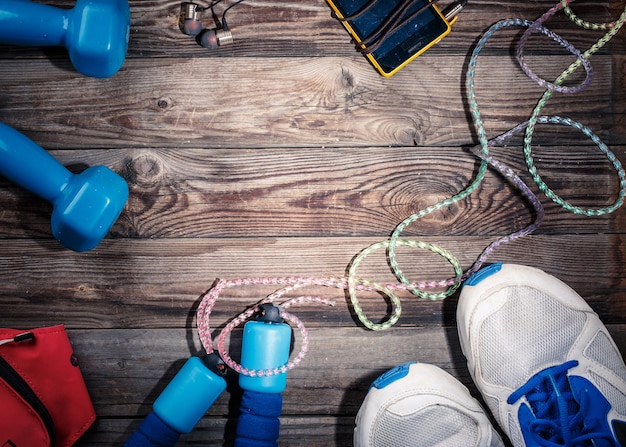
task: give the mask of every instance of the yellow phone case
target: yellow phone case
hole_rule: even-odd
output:
[[[417,52],[409,57],[392,70],[386,71],[377,60],[375,56],[371,53],[364,54],[380,74],[385,77],[391,77],[408,64],[437,43],[451,31],[451,25],[455,20],[448,22],[434,3],[430,6],[445,25],[445,31],[433,39],[421,49]],[[363,39],[350,25],[347,21],[343,21],[344,17],[338,8],[333,2],[333,0],[326,0],[329,5],[332,9],[337,17],[357,43],[360,45]],[[365,48],[365,46],[361,44],[361,48]]]

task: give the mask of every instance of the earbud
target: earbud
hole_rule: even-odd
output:
[[[224,16],[220,22],[217,16],[213,12],[213,19],[216,24],[216,28],[212,29],[204,29],[202,22],[199,19],[199,13],[207,8],[201,8],[198,4],[191,2],[183,2],[181,5],[180,28],[183,33],[195,37],[198,43],[205,48],[214,49],[226,45],[233,44],[233,37],[228,27]]]
[[[183,33],[192,36],[198,36],[203,29],[203,26],[198,17],[199,16],[198,11],[199,6],[194,3],[185,2],[181,4],[181,29]]]
[[[233,44],[233,37],[231,32],[227,30],[223,29],[212,29],[210,30],[205,30],[200,33],[199,40],[200,45],[205,48],[214,49],[224,45]]]

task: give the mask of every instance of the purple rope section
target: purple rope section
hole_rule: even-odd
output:
[[[585,89],[591,84],[593,76],[593,72],[591,64],[587,57],[569,42],[561,36],[542,26],[544,22],[564,8],[564,3],[558,3],[550,9],[534,22],[523,20],[519,21],[521,26],[528,27],[519,40],[516,51],[516,57],[521,68],[528,77],[545,89],[562,93],[578,93]],[[528,41],[530,37],[534,32],[539,32],[549,37],[575,56],[581,61],[586,73],[586,77],[580,84],[570,87],[555,84],[544,79],[535,74],[526,63],[524,53]],[[573,0],[567,0],[565,3],[568,4]]]
[[[531,234],[539,228],[544,218],[544,208],[541,202],[528,186],[524,183],[514,171],[503,163],[490,156],[484,156],[480,151],[474,152],[477,157],[482,158],[518,189],[529,201],[533,206],[535,213],[535,219],[530,225],[518,231],[502,237],[488,245],[469,269],[458,279],[463,282],[480,270],[491,254],[502,245]]]

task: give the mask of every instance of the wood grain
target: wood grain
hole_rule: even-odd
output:
[[[424,146],[476,145],[476,141],[468,108],[464,82],[465,57],[439,55],[414,65],[387,81],[363,61],[338,57],[281,59],[278,67],[276,59],[255,57],[237,58],[217,68],[211,59],[163,59],[156,65],[152,59],[130,59],[119,73],[106,80],[86,79],[51,60],[9,60],[0,65],[0,120],[18,129],[47,149],[138,147],[220,147],[253,148],[259,147]],[[477,96],[488,134],[493,137],[528,119],[543,90],[525,77],[513,61],[498,55],[481,58],[477,70]],[[594,60],[594,75],[598,81],[575,98],[556,96],[544,113],[567,116],[590,127],[609,144],[623,144],[624,140],[612,140],[612,115],[625,113],[623,107],[610,100],[614,76],[611,56],[598,56]],[[572,61],[568,56],[551,56],[552,75],[556,75]],[[573,131],[570,145],[585,142],[577,131]],[[547,144],[541,138],[544,132],[537,131],[537,142]],[[227,89],[213,87],[219,85],[234,86]],[[24,71],[17,79],[13,73]]]
[[[116,170],[128,181],[131,192],[129,201],[110,237],[150,238],[268,236],[387,236],[398,223],[412,214],[454,196],[470,186],[478,166],[476,158],[465,148],[397,148],[356,148],[326,149],[304,148],[232,150],[220,149],[175,150],[159,149],[88,151],[51,151],[53,155],[76,172],[89,165],[104,164]],[[406,235],[503,235],[528,225],[536,219],[532,208],[522,196],[495,171],[490,170],[478,189],[467,198],[421,219],[407,229]],[[562,146],[537,149],[535,164],[543,179],[552,190],[575,205],[594,209],[611,205],[618,198],[619,182],[614,169],[596,147],[569,147],[565,157]],[[544,204],[546,219],[538,232],[554,234],[612,232],[624,222],[624,210],[598,217],[578,216],[553,203],[535,185],[523,160],[521,147],[494,148],[494,156],[514,169],[532,188]],[[0,203],[4,211],[0,217],[0,234],[5,236],[49,238],[50,208],[45,202],[34,200],[29,193],[1,180]]]
[[[309,435],[320,445],[345,445],[349,441],[356,413],[372,381],[389,368],[408,361],[427,361],[440,367],[460,380],[477,396],[460,350],[455,329],[429,328],[398,328],[380,332],[373,332],[358,328],[341,328],[325,327],[311,329],[311,349],[301,366],[289,372],[287,388],[283,395],[283,415],[281,419],[281,442],[290,445],[307,445]],[[188,357],[195,354],[197,348],[192,341],[196,336],[185,330],[73,330],[69,332],[89,388],[97,405],[96,409],[101,418],[96,424],[97,432],[87,434],[80,445],[96,445],[103,440],[122,441],[138,426],[136,419],[111,419],[107,417],[126,413],[141,418],[148,412],[153,401]],[[221,444],[212,438],[232,439],[239,398],[233,378],[227,380],[231,385],[210,409],[207,416],[191,434],[183,437],[183,441]],[[624,346],[626,334],[622,326],[610,326],[609,330],[619,345]],[[130,390],[127,384],[131,376],[134,387]],[[296,439],[297,432],[306,439]]]
[[[228,13],[228,23],[234,34],[235,45],[212,51],[199,47],[192,38],[181,33],[178,26],[181,3],[173,0],[131,0],[131,31],[128,58],[169,58],[178,56],[214,59],[217,65],[234,56],[259,56],[271,58],[300,57],[326,57],[330,56],[357,57],[354,46],[345,30],[332,16],[330,6],[323,0],[288,3],[277,1],[247,1]],[[522,4],[513,0],[468,3],[451,33],[425,54],[423,58],[429,58],[431,54],[447,54],[452,53],[466,55],[467,48],[476,40],[478,33],[483,32],[499,20],[512,18],[536,19],[558,2],[551,0],[540,0]],[[572,5],[575,13],[587,21],[606,22],[616,20],[622,10],[617,2],[605,0],[591,0]],[[550,21],[552,27],[565,37],[586,49],[600,37],[601,33],[583,33],[562,15],[558,15]],[[67,56],[65,50],[50,48],[44,49],[0,46],[0,57],[53,58],[60,61]],[[508,53],[511,48],[510,37],[519,34],[522,28],[504,31],[506,38],[494,39],[490,47],[496,51]],[[563,54],[560,48],[546,38],[532,40],[530,48],[534,51]],[[624,36],[618,33],[610,52],[623,51]],[[72,0],[49,0],[48,4],[66,8],[74,7]],[[201,17],[207,28],[213,28],[211,17],[206,14]],[[216,8],[216,13],[221,14],[222,9]],[[449,2],[441,2],[443,8]]]
[[[73,328],[124,328],[185,327],[191,323],[200,299],[217,278],[231,279],[265,276],[302,276],[333,277],[343,275],[355,254],[381,239],[352,237],[348,238],[266,238],[198,239],[129,241],[124,239],[105,241],[95,251],[85,254],[69,254],[54,242],[15,241],[6,243],[2,258],[0,294],[4,307],[3,320],[5,325],[26,328],[30,326],[64,322]],[[492,255],[490,262],[503,261],[537,266],[561,278],[586,298],[608,323],[624,323],[625,286],[623,276],[624,247],[621,235],[530,236],[523,242],[508,244]],[[453,270],[442,258],[426,252],[402,250],[398,251],[398,259],[405,273],[415,280],[444,279],[453,275]],[[404,294],[406,302],[401,325],[454,325],[454,311],[443,302],[429,302]],[[275,289],[267,286],[226,290],[214,313],[216,328]],[[314,324],[356,325],[341,290],[319,289],[310,291],[337,300],[337,309],[302,308],[302,318]],[[423,239],[443,246],[457,256],[464,268],[468,268],[491,240],[481,237],[429,237]],[[361,265],[359,277],[392,284],[396,281],[387,265],[384,253],[378,252]],[[365,294],[361,298],[364,309],[375,319],[385,317],[387,306],[378,296]]]
[[[180,2],[172,0],[131,0],[131,32],[127,58],[120,72],[107,79],[90,79],[75,73],[65,49],[0,46],[0,121],[26,134],[74,173],[102,164],[118,172],[129,183],[129,201],[107,237],[94,251],[78,254],[62,248],[50,235],[50,204],[0,178],[0,312],[3,327],[28,328],[62,323],[66,326],[99,418],[78,446],[120,446],[150,410],[152,403],[186,359],[200,350],[195,315],[203,295],[217,279],[300,276],[333,277],[344,275],[356,256],[372,244],[387,240],[396,226],[413,213],[460,193],[474,180],[480,163],[471,151],[479,141],[471,113],[467,83],[469,59],[481,33],[502,18],[536,19],[557,0],[470,2],[447,37],[392,78],[384,80],[355,49],[343,27],[331,15],[327,2],[245,1],[227,14],[236,44],[211,52],[178,30]],[[456,334],[457,292],[443,301],[427,301],[400,291],[403,311],[398,324],[384,332],[367,331],[355,316],[344,290],[310,286],[305,293],[335,300],[335,307],[303,305],[293,309],[310,330],[311,348],[302,364],[288,374],[280,446],[350,446],[355,415],[370,384],[382,371],[408,360],[432,363],[453,374],[476,395]],[[511,168],[537,194],[545,209],[545,219],[535,234],[498,248],[487,261],[533,265],[563,280],[581,294],[607,325],[622,353],[626,353],[626,210],[592,217],[573,214],[549,200],[530,176],[520,134],[490,153]],[[438,244],[453,253],[467,270],[489,243],[534,221],[536,214],[512,185],[491,168],[473,194],[411,223],[403,236]],[[619,196],[620,178],[595,143],[576,129],[558,125],[537,125],[531,150],[537,170],[549,188],[573,204],[589,208],[607,207]],[[590,128],[621,162],[626,162],[626,37],[622,30],[592,58],[593,83],[576,95],[554,94],[542,113],[570,118]],[[474,75],[477,103],[489,139],[528,119],[545,90],[525,76],[515,58],[516,43],[524,29],[512,28],[499,32],[480,55]],[[232,445],[240,398],[234,374],[228,375],[229,387],[192,432],[177,445]],[[210,319],[214,335],[241,311],[276,290],[277,286],[250,286],[224,290]],[[524,55],[533,71],[551,81],[575,59],[547,37],[532,36]],[[448,278],[454,271],[444,259],[428,252],[400,247],[396,256],[403,271],[413,281]],[[575,12],[588,21],[603,22],[617,19],[624,6],[618,1],[592,0],[571,4]],[[584,52],[602,33],[580,31],[561,13],[547,24]],[[359,277],[386,283],[397,282],[381,249],[366,259],[358,270]],[[390,305],[378,295],[363,292],[358,298],[370,319],[385,319]],[[229,343],[237,357],[241,333],[236,329]],[[74,0],[51,0],[45,3],[68,9]],[[569,83],[582,82],[583,72],[574,74]]]

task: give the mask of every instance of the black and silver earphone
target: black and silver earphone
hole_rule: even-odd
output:
[[[185,34],[195,37],[199,44],[206,48],[213,49],[233,43],[233,37],[226,21],[226,14],[229,9],[244,1],[239,0],[227,7],[222,14],[221,20],[215,13],[214,8],[222,0],[215,0],[208,6],[204,7],[192,2],[185,2],[181,3],[180,22],[181,31]],[[200,20],[200,13],[210,9],[213,20],[216,28],[206,29]]]

